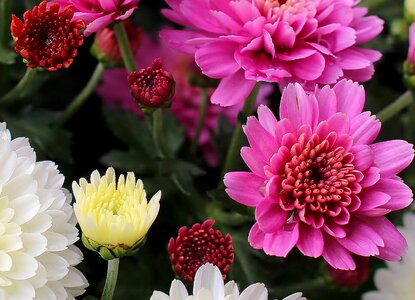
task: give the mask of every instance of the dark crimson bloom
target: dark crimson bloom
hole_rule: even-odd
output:
[[[171,73],[162,69],[162,63],[160,58],[156,58],[151,66],[141,70],[138,72],[133,72],[129,75],[128,80],[131,90],[132,95],[140,107],[149,108],[158,108],[169,104],[170,101],[174,94],[175,88],[175,81]]]
[[[234,259],[234,249],[232,245],[232,239],[230,235],[223,236],[222,232],[212,228],[215,221],[209,219],[202,224],[196,223],[188,230],[186,226],[180,227],[176,240],[171,238],[168,245],[168,250],[173,269],[177,276],[188,282],[193,282],[197,269],[206,263],[211,263],[219,268],[224,279],[232,264]]]
[[[122,64],[123,60],[122,56],[116,37],[114,29],[111,27],[106,27],[96,32],[95,39],[92,51],[95,55],[99,61],[104,62],[109,67],[116,66]],[[142,37],[143,29],[134,26],[131,20],[127,20],[123,22],[124,24],[131,48],[134,54],[136,53],[142,41]]]
[[[27,63],[27,67],[34,68],[40,67],[51,71],[55,71],[62,68],[68,68],[77,54],[77,49],[83,42],[83,36],[79,31],[85,27],[83,20],[72,20],[73,16],[72,8],[68,6],[59,13],[60,5],[57,3],[48,4],[45,0],[31,10],[25,12],[23,16],[23,21],[14,15],[12,16],[11,31],[15,44],[14,48],[24,59]]]
[[[354,258],[356,265],[356,270],[342,270],[336,269],[329,265],[326,266],[327,271],[331,279],[337,286],[342,287],[351,288],[355,288],[364,283],[368,279],[369,275],[369,267],[370,257],[354,256]]]

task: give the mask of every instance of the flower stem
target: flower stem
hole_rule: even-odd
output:
[[[386,122],[387,121],[397,114],[403,109],[411,104],[413,100],[412,92],[409,90],[403,94],[399,97],[392,103],[385,108],[380,111],[377,115],[378,119],[382,122]]]
[[[98,63],[89,81],[82,91],[77,95],[67,107],[61,115],[57,120],[55,124],[56,127],[61,127],[72,117],[74,113],[76,113],[94,91],[100,80],[101,79],[105,69],[104,65],[102,63]]]
[[[129,73],[137,70],[137,66],[136,66],[134,54],[132,52],[127,34],[123,23],[119,22],[114,25],[114,30],[116,34],[116,36],[121,52],[124,62],[125,66]]]
[[[208,94],[206,88],[202,88],[201,91],[201,104],[199,109],[199,113],[197,125],[194,137],[192,141],[191,147],[190,150],[191,155],[194,156],[196,153],[197,148],[200,137],[205,121],[206,114],[208,103]]]
[[[108,263],[107,274],[105,283],[103,291],[101,298],[101,300],[112,300],[117,281],[119,265],[119,258],[114,258],[116,259],[109,260]]]
[[[5,37],[10,37],[9,29],[10,27],[10,4],[9,0],[0,0],[0,36],[3,37],[0,41],[0,46],[2,46],[7,48],[9,40]]]
[[[24,75],[15,87],[7,93],[7,94],[0,98],[0,104],[8,104],[12,102],[13,100],[18,99],[22,96],[23,93],[30,83],[37,72],[37,69],[27,68],[25,73]]]
[[[254,105],[256,101],[257,96],[259,87],[258,83],[248,97],[244,105],[242,110],[238,116],[238,122],[234,130],[228,150],[225,161],[224,166],[221,173],[221,179],[218,187],[222,187],[223,183],[222,179],[226,173],[232,169],[234,165],[241,146],[241,141],[243,132],[242,127],[242,122],[245,122],[247,117],[251,114]]]
[[[152,114],[152,131],[157,153],[160,158],[163,159],[165,158],[164,152],[163,137],[163,122],[162,109],[160,108],[155,110]]]

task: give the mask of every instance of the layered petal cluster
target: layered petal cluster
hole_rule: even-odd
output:
[[[155,290],[150,300],[268,300],[268,292],[263,283],[256,283],[249,286],[241,293],[233,280],[224,285],[224,282],[219,268],[211,264],[207,263],[199,268],[196,274],[193,287],[193,295],[189,295],[183,283],[178,280],[173,280],[170,289],[169,295]],[[302,293],[295,293],[283,299],[284,300],[306,300],[306,298],[302,297]]]
[[[164,43],[156,41],[152,41],[147,35],[143,34],[142,43],[136,53],[136,61],[139,68],[144,68],[151,64],[159,56],[163,62],[163,67],[172,74],[176,83],[175,93],[172,99],[172,105],[171,110],[181,124],[185,127],[187,138],[191,140],[195,135],[201,105],[204,91],[201,87],[193,86],[189,83],[189,78],[202,76],[194,62],[192,56],[173,50]],[[128,75],[127,70],[119,68],[105,71],[102,82],[97,91],[105,103],[112,107],[118,105],[128,110],[136,111],[140,116],[141,114],[131,95],[129,86],[126,79]],[[208,103],[204,125],[201,132],[199,140],[199,148],[206,162],[211,166],[217,166],[218,162],[217,150],[211,137],[211,133],[216,131],[219,118],[224,117],[231,125],[235,124],[239,110],[242,108],[242,104],[232,107],[225,108]],[[262,85],[260,89],[257,102],[264,102],[264,100],[272,91],[271,85]],[[211,89],[207,88],[208,95],[211,95]]]
[[[403,228],[399,228],[406,239],[408,243],[408,250],[400,262],[387,262],[387,268],[378,269],[375,274],[374,279],[375,284],[378,290],[365,293],[362,297],[362,300],[391,300],[395,299],[404,300],[412,300],[414,296],[415,268],[415,215],[412,213],[406,213],[403,218]]]
[[[0,123],[0,263],[0,299],[26,300],[31,299],[72,299],[84,293],[85,289],[88,285],[87,281],[80,271],[74,267],[83,260],[82,252],[73,244],[78,240],[78,231],[71,204],[71,197],[67,190],[62,188],[64,177],[59,172],[56,165],[49,161],[36,162],[36,155],[26,138],[20,138],[12,139],[4,123]]]
[[[175,0],[165,0],[171,8],[163,11],[165,16],[172,21],[185,26],[185,30],[163,30],[160,35],[173,47],[193,54],[198,65],[204,74],[210,77],[222,80],[211,98],[212,102],[226,107],[244,101],[251,91],[257,81],[278,82],[298,82],[305,83],[309,86],[316,84],[333,84],[342,77],[358,81],[367,81],[373,74],[373,63],[381,57],[378,51],[361,48],[361,44],[371,40],[382,31],[383,21],[374,16],[366,16],[367,8],[355,7],[359,1],[349,0]]]
[[[104,259],[111,259],[133,254],[143,243],[150,227],[156,219],[160,205],[161,191],[157,192],[147,203],[147,198],[142,181],[135,179],[134,173],[128,172],[125,178],[123,174],[117,179],[113,168],[108,168],[105,174],[101,177],[97,169],[91,174],[90,183],[84,178],[72,184],[73,193],[75,197],[74,210],[82,231],[82,238],[85,245],[92,250],[98,251]]]
[[[83,35],[88,36],[93,33],[106,27],[115,21],[120,21],[129,18],[137,7],[140,0],[53,0],[53,2],[59,3],[64,7],[72,5],[74,12],[74,19],[82,19],[87,25]]]
[[[173,269],[176,275],[188,282],[193,282],[196,273],[199,268],[206,263],[210,263],[218,267],[221,272],[224,279],[226,279],[226,276],[234,260],[234,250],[231,237],[228,233],[224,236],[220,230],[216,230],[212,227],[216,221],[209,219],[201,224],[196,222],[189,230],[186,226],[180,228],[176,239],[171,238],[168,245],[168,250]]]
[[[364,88],[353,81],[342,80],[332,88],[327,86],[308,95],[299,84],[289,84],[284,91],[280,106],[280,120],[278,121],[267,107],[261,106],[258,110],[258,118],[249,117],[244,130],[250,145],[241,149],[241,155],[251,172],[231,172],[225,175],[224,181],[228,195],[233,199],[244,205],[255,207],[256,222],[249,233],[249,242],[254,248],[263,249],[267,254],[284,257],[296,246],[305,256],[322,257],[336,269],[352,270],[356,268],[352,255],[365,256],[375,256],[388,261],[398,261],[406,248],[406,241],[392,223],[385,217],[387,213],[407,207],[412,201],[412,190],[396,175],[411,163],[414,153],[412,145],[401,139],[374,143],[381,126],[380,122],[368,112],[362,112],[365,101]]]
[[[21,55],[29,68],[35,68],[39,67],[51,71],[55,71],[62,68],[68,68],[72,63],[78,52],[77,48],[82,45],[84,36],[80,32],[85,26],[84,21],[77,19],[73,21],[73,11],[71,7],[66,7],[59,13],[60,7],[56,2],[52,4],[48,7],[47,1],[43,1],[31,10],[26,11],[23,16],[23,21],[14,15],[12,16],[11,31],[15,45],[14,49]]]

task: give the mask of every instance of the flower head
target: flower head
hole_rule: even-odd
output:
[[[218,267],[208,263],[203,265],[197,270],[193,287],[193,296],[189,296],[184,284],[178,280],[173,280],[170,290],[170,296],[158,291],[154,291],[150,299],[151,300],[186,300],[188,299],[201,300],[268,300],[268,292],[263,283],[256,283],[249,286],[240,294],[237,286],[233,280],[224,285],[222,275]],[[306,298],[302,297],[302,293],[295,293],[283,299],[284,300],[306,300]]]
[[[161,59],[158,58],[153,61],[152,65],[144,69],[142,69],[138,72],[132,72],[128,77],[128,82],[130,86],[133,97],[141,108],[157,108],[168,105],[175,92],[175,82],[171,73],[163,69],[162,66]]]
[[[136,62],[140,69],[149,65],[158,57],[162,58],[164,68],[173,74],[176,84],[175,93],[172,99],[172,103],[171,110],[178,120],[186,129],[186,135],[189,140],[194,138],[199,116],[199,112],[202,101],[203,89],[197,86],[193,86],[189,84],[189,77],[199,77],[203,76],[190,55],[173,50],[165,43],[161,41],[152,41],[144,32],[142,42],[136,53]],[[216,131],[219,118],[222,116],[232,125],[236,123],[237,115],[243,104],[225,108],[208,103],[206,111],[205,123],[202,129],[199,141],[199,149],[207,163],[211,166],[218,166],[218,155],[217,150],[210,134]],[[105,71],[102,82],[97,91],[105,103],[110,106],[120,106],[125,109],[135,111],[139,116],[142,115],[140,110],[132,99],[128,83],[125,79],[128,75],[126,69],[113,69]],[[261,85],[258,96],[257,102],[264,102],[267,95],[271,93],[272,89],[270,85]],[[213,89],[207,89],[208,95],[211,95]]]
[[[62,187],[64,179],[53,162],[47,161],[36,162],[36,155],[26,138],[11,139],[10,134],[6,127],[5,123],[0,123],[0,170],[0,229],[0,299],[72,299],[84,293],[85,289],[88,285],[87,279],[74,267],[83,260],[82,252],[73,244],[78,240],[78,231],[71,204],[71,197],[68,191]]]
[[[84,32],[85,37],[106,27],[115,21],[120,21],[129,18],[137,7],[140,0],[87,0],[89,1],[81,0],[53,0],[53,2],[61,3],[62,7],[72,5],[74,10],[74,18],[83,20],[87,26]]]
[[[123,60],[114,29],[109,27],[106,27],[96,32],[93,46],[91,50],[98,60],[104,63],[105,65],[110,67],[120,65],[123,63]],[[125,27],[126,32],[129,39],[130,46],[133,52],[136,52],[141,42],[143,29],[134,26],[131,20],[127,20],[123,22]]]
[[[55,71],[62,68],[68,68],[77,54],[77,49],[83,42],[83,36],[79,31],[84,28],[84,24],[82,20],[72,20],[73,16],[73,12],[71,7],[67,7],[59,12],[60,4],[54,3],[49,5],[44,1],[30,11],[26,11],[23,16],[23,21],[14,15],[12,16],[11,31],[15,45],[14,49],[22,56],[27,63],[27,67],[34,68],[40,67],[51,71]]]
[[[412,300],[414,296],[415,268],[415,215],[412,213],[405,213],[403,219],[403,226],[400,230],[408,242],[408,250],[399,262],[387,262],[387,268],[381,268],[376,271],[374,278],[374,282],[378,290],[365,293],[362,297],[362,300],[387,300],[391,299],[408,300]]]
[[[198,65],[204,74],[210,77],[222,80],[211,98],[211,102],[226,106],[230,106],[245,100],[257,81],[276,82],[301,82],[310,85],[319,84],[333,84],[342,77],[358,81],[365,81],[371,78],[374,71],[372,64],[380,58],[380,53],[373,50],[360,48],[359,45],[372,39],[380,33],[383,27],[383,21],[373,16],[366,16],[367,8],[355,7],[359,1],[346,0],[293,0],[281,1],[259,0],[241,0],[237,1],[227,0],[210,1],[196,0],[168,0],[171,9],[164,10],[164,15],[171,20],[184,26],[185,30],[163,30],[160,35],[173,47],[193,54]]]
[[[180,227],[177,239],[171,238],[168,245],[168,250],[173,268],[176,275],[188,282],[193,282],[197,269],[206,263],[210,263],[218,267],[224,279],[232,264],[234,259],[234,249],[232,245],[232,239],[230,235],[223,236],[221,231],[212,229],[215,220],[207,220],[202,224],[196,223],[188,230],[186,226]]]
[[[385,260],[399,260],[406,248],[405,239],[385,216],[389,212],[404,208],[412,202],[412,190],[396,175],[411,163],[414,153],[412,145],[402,140],[396,140],[374,143],[381,126],[380,122],[368,112],[362,112],[365,100],[363,87],[350,81],[342,80],[332,88],[326,86],[312,94],[306,94],[301,86],[291,84],[284,90],[280,107],[280,120],[278,121],[267,107],[261,106],[258,110],[258,119],[250,116],[244,129],[251,147],[243,147],[240,154],[252,172],[231,172],[225,175],[224,182],[228,196],[242,204],[255,207],[256,222],[249,234],[249,242],[254,248],[263,249],[266,254],[285,257],[295,245],[305,256],[322,257],[335,268],[347,270],[356,268],[352,255],[365,256],[375,256]]]
[[[109,167],[105,175],[101,177],[97,170],[91,174],[91,181],[89,182],[84,178],[79,179],[79,184],[73,181],[72,188],[76,201],[74,205],[75,214],[77,218],[82,231],[82,236],[85,246],[92,250],[98,251],[101,256],[107,260],[128,255],[132,255],[144,242],[147,232],[157,216],[159,209],[159,202],[161,195],[160,191],[155,194],[148,203],[142,181],[135,179],[134,173],[129,172],[125,179],[124,175],[120,175],[117,182],[114,169]]]

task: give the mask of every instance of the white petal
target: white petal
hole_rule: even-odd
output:
[[[256,283],[247,287],[241,294],[239,298],[239,300],[267,300],[268,298],[268,292],[263,283]]]
[[[164,293],[158,291],[154,291],[150,299],[151,300],[170,300],[170,297],[168,296]]]
[[[195,277],[193,289],[193,295],[196,295],[202,289],[206,289],[212,292],[213,300],[222,300],[224,297],[224,284],[221,272],[218,268],[212,264],[207,263],[201,266],[197,271]]]
[[[182,300],[188,297],[188,293],[184,285],[181,281],[177,280],[173,280],[172,284],[171,285],[170,291],[169,293],[171,300]]]

